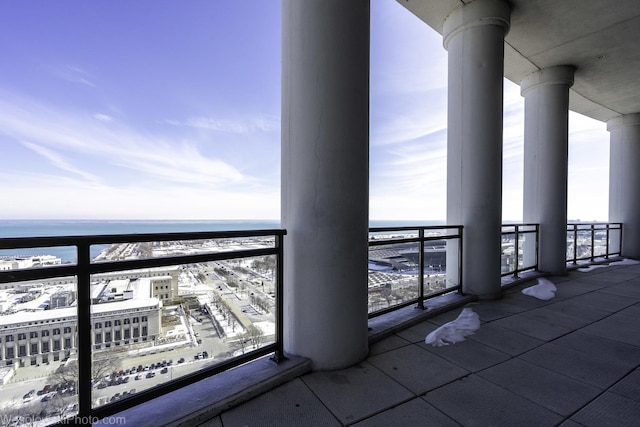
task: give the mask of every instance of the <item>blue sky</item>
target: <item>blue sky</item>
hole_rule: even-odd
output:
[[[80,1],[21,0],[0,2],[0,183],[0,218],[165,219],[279,219],[280,212],[280,0],[251,2],[196,0]],[[392,0],[373,0],[371,8],[371,90],[370,213],[371,219],[438,220],[445,218],[446,156],[446,55],[440,36]],[[608,135],[604,124],[572,113],[570,117],[569,219],[607,220],[608,164]],[[503,218],[520,221],[522,215],[522,144],[524,104],[517,85],[505,81],[505,102]]]

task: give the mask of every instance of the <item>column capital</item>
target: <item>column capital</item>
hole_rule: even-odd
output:
[[[575,67],[568,65],[560,65],[545,68],[529,74],[521,81],[521,95],[525,96],[528,91],[543,85],[565,85],[570,88],[574,82]]]
[[[505,35],[508,32],[510,24],[510,6],[505,0],[476,0],[469,3],[465,4],[455,10],[445,19],[443,27],[443,44],[446,50],[452,37],[465,30],[476,26],[493,25],[503,27]]]
[[[616,128],[623,126],[640,126],[640,113],[636,113],[634,114],[621,115],[607,121],[607,130],[610,131],[614,130]]]

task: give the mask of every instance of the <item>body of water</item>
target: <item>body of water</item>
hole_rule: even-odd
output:
[[[0,238],[13,237],[39,237],[117,234],[153,233],[247,230],[270,229],[281,228],[279,220],[140,220],[0,220]],[[52,247],[46,248],[0,250],[0,256],[25,256],[52,255],[61,258],[62,262],[76,262],[76,247]],[[392,227],[440,225],[445,221],[416,221],[372,220],[369,227]],[[96,245],[91,247],[91,257],[97,256],[108,245]]]
[[[0,238],[9,237],[39,237],[120,234],[188,232],[246,230],[269,229],[279,228],[279,221],[275,220],[247,220],[241,221],[223,220],[201,221],[139,220],[0,220]],[[61,258],[62,262],[76,262],[76,247],[52,247],[46,248],[0,250],[0,256],[23,256],[52,255]],[[95,257],[109,245],[93,245],[91,249],[91,256]]]

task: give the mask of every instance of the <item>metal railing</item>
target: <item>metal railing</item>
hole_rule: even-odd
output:
[[[530,270],[538,270],[538,264],[539,224],[502,224],[502,235],[501,276],[513,275],[516,279],[519,273]]]
[[[429,298],[459,290],[462,279],[462,226],[447,225],[441,226],[407,227],[392,227],[370,228],[369,239],[369,319],[414,304],[420,309],[424,309],[424,301]]]
[[[272,353],[276,363],[284,358],[283,345],[283,239],[287,231],[275,229],[269,230],[213,232],[166,233],[24,238],[0,238],[0,250],[75,246],[77,250],[77,263],[34,268],[0,271],[0,284],[4,284],[75,276],[77,280],[77,326],[78,398],[77,420],[103,418],[231,368]],[[245,354],[227,359],[211,367],[207,367],[134,394],[128,398],[92,408],[92,319],[91,275],[105,273],[219,261],[232,260],[264,256],[276,256],[276,270],[274,277],[276,298],[275,329],[275,341]],[[90,246],[95,245],[109,245],[129,243],[191,241],[215,239],[242,239],[273,236],[273,247],[215,252],[113,261],[97,262],[90,257]],[[73,422],[66,419],[63,423]]]
[[[620,255],[622,246],[622,223],[571,223],[567,225],[567,253],[566,262],[576,264],[582,260],[588,260],[592,262],[599,257],[607,258]]]

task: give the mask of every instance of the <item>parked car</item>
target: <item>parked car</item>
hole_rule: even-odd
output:
[[[155,372],[149,372],[146,374],[146,378],[151,378],[155,377]]]
[[[166,367],[165,367],[161,369],[160,373],[163,374],[167,373],[168,372],[168,368]]]

